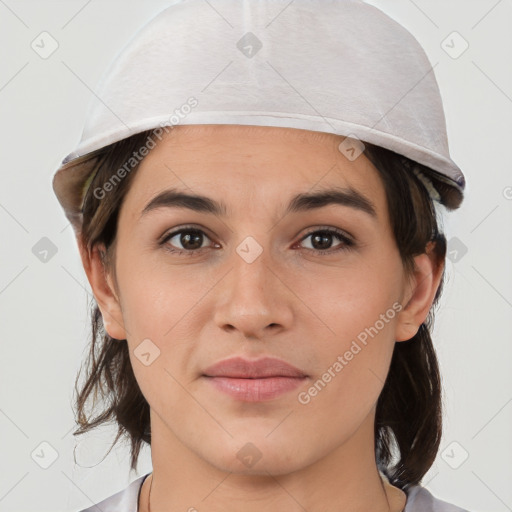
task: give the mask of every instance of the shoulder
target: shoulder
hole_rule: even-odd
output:
[[[437,498],[427,489],[419,485],[414,485],[409,488],[406,493],[407,495],[407,500],[404,512],[470,512],[465,509],[441,500]]]
[[[137,512],[138,499],[139,491],[145,479],[150,473],[141,476],[132,482],[124,489],[104,499],[88,508],[78,511],[81,512],[117,512],[121,510],[124,512]]]

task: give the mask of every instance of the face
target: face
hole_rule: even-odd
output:
[[[363,153],[352,162],[337,148],[344,137],[281,127],[202,126],[176,126],[142,161],[120,210],[115,250],[116,293],[111,302],[102,302],[106,328],[112,337],[127,340],[135,376],[151,409],[152,429],[168,447],[177,445],[224,471],[258,473],[262,467],[274,474],[296,471],[347,445],[352,435],[365,424],[372,437],[375,406],[387,374],[395,341],[405,337],[406,312],[400,311],[412,294],[391,229],[383,183],[377,171]],[[275,356],[301,370],[305,377],[298,379],[274,378],[272,383],[231,381],[235,394],[226,392],[227,380],[205,376],[208,366],[236,355],[251,360]],[[147,207],[157,196],[169,190],[205,198],[210,202],[167,198]],[[261,457],[265,464],[252,467],[242,459],[247,455]],[[300,194],[319,195],[317,199],[291,200]],[[212,203],[218,206],[218,212],[210,212]]]

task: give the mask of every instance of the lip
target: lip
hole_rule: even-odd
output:
[[[307,376],[304,372],[292,365],[280,359],[270,357],[266,357],[256,360],[250,360],[239,357],[233,357],[221,361],[205,369],[203,373],[205,376],[214,377],[249,378],[290,377],[298,378]]]
[[[202,376],[217,389],[239,400],[250,402],[255,402],[271,400],[294,389],[303,383],[309,376],[291,364],[279,359],[268,357],[253,361],[238,357],[233,357],[219,362],[207,368]]]

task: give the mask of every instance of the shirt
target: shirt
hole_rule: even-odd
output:
[[[78,512],[138,512],[137,507],[140,490],[144,481],[151,473],[148,473],[138,478],[131,483],[124,489],[88,508],[84,509]],[[419,485],[413,485],[407,491],[407,500],[404,512],[470,512],[466,510],[449,503],[441,500],[432,495],[429,490]]]

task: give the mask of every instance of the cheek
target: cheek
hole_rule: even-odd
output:
[[[179,400],[182,393],[173,376],[187,387],[197,374],[197,360],[193,357],[198,345],[193,340],[200,340],[200,333],[206,322],[211,319],[211,308],[208,315],[201,302],[206,292],[218,281],[218,277],[203,275],[204,279],[197,279],[198,267],[170,267],[143,257],[126,253],[127,257],[118,263],[118,277],[121,287],[123,320],[127,331],[127,338],[133,370],[143,393],[147,397],[158,398],[161,393],[162,386],[168,386],[167,399]]]
[[[315,386],[306,390],[302,403],[307,401],[314,407],[329,403],[335,406],[333,414],[344,414],[337,406],[364,414],[375,402],[384,384],[395,344],[395,332],[398,314],[402,307],[399,302],[402,273],[401,261],[391,253],[382,252],[381,257],[347,268],[331,269],[328,275],[318,275],[313,279],[301,280],[301,296],[306,297],[311,309],[308,331],[315,348]]]
[[[374,296],[363,299],[346,294],[333,308],[333,314],[328,320],[329,326],[336,334],[328,334],[321,338],[316,335],[315,350],[315,366],[311,381],[297,394],[298,411],[305,420],[300,424],[304,436],[314,436],[318,428],[317,422],[321,420],[326,439],[336,439],[347,438],[355,432],[375,406],[387,376],[395,343],[394,336],[397,311],[385,295],[378,297]],[[318,329],[311,331],[317,333]]]
[[[399,258],[383,251],[380,257],[366,258],[345,267],[333,267],[314,273],[304,272],[300,280],[294,279],[294,290],[297,294],[311,310],[310,319],[317,318],[322,327],[317,333],[330,340],[348,340],[356,337],[367,328],[371,327],[378,321],[379,330],[388,335],[395,323],[396,311],[399,306],[397,302],[401,296],[402,267]],[[381,315],[385,316],[383,325],[381,319]]]
[[[155,259],[134,252],[125,253],[125,257],[118,262],[118,278],[122,285],[122,305],[124,322],[135,343],[136,338],[145,337],[160,339],[171,335],[180,323],[186,323],[186,314],[204,293],[204,283],[200,280],[187,278],[193,271],[178,267],[172,268]]]

